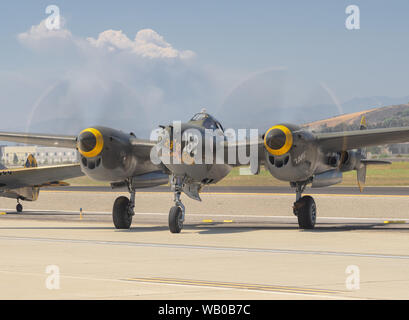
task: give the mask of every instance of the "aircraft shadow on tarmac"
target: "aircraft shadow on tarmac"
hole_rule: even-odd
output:
[[[0,227],[0,230],[109,230],[114,229],[111,227]]]
[[[331,232],[365,231],[366,230],[375,232],[378,231],[384,231],[386,230],[390,232],[396,231],[405,232],[409,232],[409,228],[395,227],[394,228],[386,227],[382,224],[371,224],[369,225],[347,225],[333,226],[335,225],[327,226],[317,226],[311,230],[301,230],[296,226],[260,226],[238,227],[219,227],[209,228],[209,227],[204,230],[199,231],[200,234],[214,234],[233,233],[246,232],[258,230],[272,230],[270,231],[279,230],[292,230],[302,232],[318,233]]]
[[[302,232],[322,233],[325,232],[337,232],[358,231],[364,231],[366,230],[375,232],[378,231],[389,231],[387,232],[400,231],[409,232],[409,228],[401,227],[394,227],[386,226],[382,223],[378,223],[374,224],[344,225],[340,225],[322,226],[317,226],[312,230],[299,230]]]
[[[201,234],[227,234],[249,232],[259,230],[292,230],[300,232],[320,233],[329,232],[367,231],[376,232],[376,231],[399,232],[409,232],[409,227],[404,227],[390,224],[386,225],[382,223],[364,224],[318,224],[314,229],[310,230],[305,229],[300,230],[296,224],[292,225],[288,224],[282,225],[252,225],[240,226],[234,225],[226,226],[226,224],[214,222],[210,224],[187,224],[184,226],[184,230],[191,231]],[[135,232],[140,233],[153,232],[168,231],[168,226],[164,225],[160,226],[152,226],[134,225],[130,229],[118,230],[110,226],[86,226],[48,227],[18,227],[14,226],[6,227],[0,227],[0,230],[112,230],[116,232]]]
[[[198,225],[190,224],[184,226],[184,230],[195,231],[200,234],[225,234],[249,232],[259,230],[292,230],[302,232],[320,233],[327,232],[337,232],[360,231],[366,230],[376,232],[376,231],[401,232],[409,232],[409,228],[401,227],[390,227],[380,223],[374,224],[341,225],[333,225],[333,224],[326,226],[318,225],[312,230],[299,230],[298,226],[294,225],[294,226],[287,225],[283,226],[225,226],[225,224],[214,223],[210,225],[196,224]],[[116,230],[116,232],[137,232],[141,233],[146,232],[165,231],[169,230],[167,226],[135,226],[130,229],[124,230]]]

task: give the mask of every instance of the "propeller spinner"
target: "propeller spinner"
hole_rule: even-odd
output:
[[[104,144],[104,140],[102,135],[100,131],[94,128],[87,128],[80,133],[77,140],[77,146],[80,153],[85,157],[90,158],[98,156],[101,152],[103,148]]]

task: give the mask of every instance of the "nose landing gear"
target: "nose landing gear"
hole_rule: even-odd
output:
[[[171,233],[180,233],[183,227],[185,216],[185,208],[180,198],[181,193],[182,189],[182,184],[181,179],[176,177],[172,181],[171,186],[174,192],[174,198],[175,206],[172,207],[169,212],[168,222],[169,224],[169,229]]]

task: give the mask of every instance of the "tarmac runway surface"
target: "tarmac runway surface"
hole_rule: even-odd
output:
[[[306,192],[312,194],[352,194],[375,195],[409,195],[409,187],[404,186],[390,187],[376,186],[378,187],[366,187],[363,193],[361,193],[358,187],[342,186],[332,186],[334,187],[316,188],[311,188],[307,187]],[[213,186],[208,186],[204,188],[203,193],[252,193],[250,194],[259,193],[273,193],[277,194],[294,193],[294,189],[289,186],[221,186],[215,185]],[[46,190],[53,191],[74,191],[111,192],[113,191],[111,187],[101,186],[68,186],[66,187],[51,187]],[[138,192],[169,192],[170,190],[169,186],[158,186],[158,187],[138,189]],[[127,188],[122,188],[114,191],[119,191],[126,192]]]
[[[318,209],[317,227],[313,230],[300,230],[291,209],[295,196],[285,189],[272,191],[263,189],[213,189],[202,194],[202,203],[181,196],[187,210],[185,226],[181,234],[170,234],[167,225],[167,214],[172,204],[172,195],[163,189],[139,192],[136,197],[136,213],[130,230],[117,230],[113,228],[111,215],[112,203],[117,196],[127,194],[102,188],[80,189],[76,188],[41,191],[39,200],[31,203],[24,202],[25,211],[21,214],[15,213],[15,201],[1,198],[0,227],[0,299],[409,299],[409,203],[408,188],[381,188],[367,191],[361,195],[350,189],[327,188],[314,195]]]

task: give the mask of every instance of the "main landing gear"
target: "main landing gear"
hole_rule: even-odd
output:
[[[112,213],[114,225],[116,229],[129,229],[131,225],[134,214],[135,200],[135,189],[132,185],[131,179],[127,181],[128,189],[130,194],[130,198],[123,196],[118,197],[115,201],[113,207]]]
[[[185,208],[180,198],[181,193],[182,189],[182,183],[180,178],[174,176],[171,186],[174,193],[174,198],[175,206],[172,207],[169,212],[168,222],[169,224],[169,229],[171,233],[180,233],[183,227],[184,220],[185,216]]]
[[[16,208],[17,213],[21,213],[23,211],[23,207],[21,203],[20,204],[20,199],[17,199],[17,203]]]
[[[291,183],[291,186],[296,188],[296,201],[293,206],[293,213],[297,216],[298,220],[299,228],[302,229],[312,229],[315,227],[316,219],[316,212],[317,214],[316,205],[314,199],[310,196],[302,196],[308,182],[297,182],[295,183]]]

